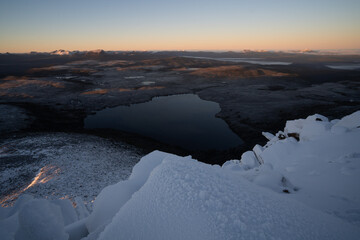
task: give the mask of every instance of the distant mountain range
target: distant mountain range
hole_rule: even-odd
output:
[[[360,55],[360,49],[326,50],[302,49],[303,50],[251,50],[247,49],[236,51],[225,51],[203,50],[199,51],[195,50],[175,50],[153,51],[106,51],[102,49],[80,51],[78,50],[71,51],[69,50],[60,49],[49,52],[41,52],[33,51],[28,54],[35,55],[45,55],[72,56],[70,55],[85,56],[112,55],[121,54],[138,53],[168,55],[168,54],[178,56],[185,56],[190,53],[199,56],[211,54],[220,57],[244,57],[241,55],[251,55],[258,56],[262,57],[272,55],[294,54],[317,55]],[[5,54],[17,54],[8,52],[6,53],[0,53],[0,55]],[[21,54],[27,54],[26,52]]]
[[[67,55],[74,55],[78,54],[93,55],[98,55],[105,54],[105,51],[101,49],[86,51],[80,51],[74,50],[76,51],[72,51],[60,49],[58,50],[56,50],[49,53],[52,55],[62,55],[60,56]]]

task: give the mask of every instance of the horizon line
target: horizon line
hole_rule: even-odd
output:
[[[58,51],[79,52],[93,52],[97,51],[112,52],[238,52],[236,53],[244,52],[242,53],[251,52],[259,52],[257,53],[266,52],[281,52],[304,53],[327,53],[325,52],[332,53],[336,53],[341,54],[339,53],[356,54],[360,54],[360,48],[346,48],[324,49],[311,49],[307,48],[303,49],[217,49],[219,50],[211,49],[160,49],[162,50],[156,49],[138,49],[116,50],[105,50],[100,48],[96,49],[86,50],[77,50],[79,49],[71,50],[59,48],[51,51],[41,51],[33,50],[26,52],[11,52],[7,51],[3,52],[0,52],[0,54],[20,54],[43,53],[50,53]]]

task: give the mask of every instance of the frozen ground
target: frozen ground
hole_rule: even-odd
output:
[[[158,151],[154,151],[144,157],[135,165],[129,178],[104,188],[95,199],[93,210],[90,214],[78,199],[75,210],[67,199],[56,201],[34,199],[30,196],[24,194],[12,208],[0,208],[0,233],[4,239],[177,239],[343,239],[360,239],[360,186],[360,110],[339,120],[329,121],[326,117],[316,114],[304,119],[288,121],[284,130],[274,135],[270,133],[262,133],[269,140],[265,146],[256,145],[252,151],[245,152],[239,160],[228,161],[222,166],[205,164],[188,157],[182,157]]]
[[[78,131],[83,129],[83,120],[90,114],[109,107],[122,106],[150,101],[153,97],[181,94],[197,94],[201,99],[219,103],[221,110],[217,117],[222,118],[239,137],[245,140],[244,144],[227,152],[206,152],[186,151],[200,160],[219,164],[236,157],[243,152],[250,149],[257,143],[265,144],[262,131],[273,132],[282,128],[288,118],[302,118],[317,112],[332,118],[337,118],[360,109],[360,95],[359,70],[348,70],[332,69],[326,66],[336,66],[353,63],[359,63],[359,56],[348,56],[283,53],[207,53],[203,52],[193,53],[171,52],[163,53],[129,53],[103,54],[99,56],[63,56],[49,55],[44,59],[39,55],[24,56],[0,55],[0,103],[23,108],[27,114],[35,119],[29,127],[31,130],[52,131]],[[239,59],[260,59],[264,61],[293,63],[289,65],[264,65],[240,62],[218,61],[203,58]],[[164,145],[160,148],[155,144],[149,142],[149,148],[170,151],[168,147]],[[197,58],[175,57],[179,55],[201,57]]]
[[[81,134],[49,133],[39,134],[31,134],[25,137],[15,137],[5,140],[0,143],[0,187],[1,191],[0,198],[1,205],[5,206],[10,204],[21,194],[25,193],[30,194],[36,197],[52,199],[65,198],[73,200],[77,196],[82,198],[86,204],[91,203],[103,187],[125,179],[130,175],[132,167],[137,163],[141,156],[140,151],[133,147],[123,143],[115,142],[98,137]]]

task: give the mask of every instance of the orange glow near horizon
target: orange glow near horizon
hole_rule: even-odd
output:
[[[271,1],[263,0],[253,1],[247,0],[239,1],[231,0],[217,1],[213,0],[153,1],[134,0],[130,1],[72,1],[66,0],[59,2],[40,0],[30,4],[24,0],[0,2],[0,52],[9,52],[18,53],[34,51],[47,52],[59,49],[84,51],[96,49],[129,51],[136,50],[232,50],[237,51],[245,49],[259,50],[342,49],[360,49],[360,1],[324,0],[312,1],[308,0],[298,1]]]
[[[341,34],[324,30],[323,32],[303,31],[287,35],[280,32],[276,34],[269,32],[256,33],[252,32],[243,37],[241,33],[235,31],[233,32],[226,31],[213,33],[203,32],[183,34],[179,33],[172,35],[164,35],[160,33],[131,35],[123,38],[119,37],[91,35],[87,36],[62,36],[56,39],[52,36],[39,37],[33,36],[28,36],[25,42],[19,39],[15,40],[10,37],[6,37],[0,43],[0,52],[22,53],[34,51],[41,52],[50,52],[58,49],[73,50],[78,50],[82,51],[95,49],[132,51],[151,50],[213,50],[217,51],[226,50],[230,50],[237,51],[245,49],[260,50],[290,50],[313,49],[360,49],[360,31],[356,32],[343,31]]]

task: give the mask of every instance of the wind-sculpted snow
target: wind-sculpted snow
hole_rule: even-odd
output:
[[[360,110],[340,120],[329,121],[326,117],[316,114],[305,119],[287,121],[284,132],[279,132],[274,136],[267,133],[263,134],[271,139],[264,147],[256,146],[253,151],[245,152],[240,161],[228,161],[222,167],[235,171],[249,180],[259,185],[267,187],[277,192],[289,192],[288,197],[302,202],[311,207],[341,218],[360,227],[360,118]],[[258,160],[265,162],[258,167],[249,168],[247,161],[251,155],[257,155]]]
[[[360,186],[360,111],[339,120],[330,121],[325,117],[317,114],[304,119],[288,121],[284,130],[275,134],[263,133],[269,140],[265,146],[256,145],[253,150],[243,154],[240,160],[230,160],[222,166],[204,164],[193,159],[155,151],[142,158],[135,166],[128,180],[104,188],[95,200],[93,211],[89,214],[78,198],[76,210],[69,207],[69,200],[38,200],[26,195],[21,196],[13,208],[0,208],[0,234],[3,239],[99,239],[103,240],[114,239],[266,239],[360,239]]]
[[[126,202],[131,198],[133,194],[141,188],[145,183],[150,174],[155,167],[161,163],[164,158],[165,158],[171,155],[166,153],[155,151],[142,158],[141,162],[136,165],[135,166],[132,173],[127,181],[120,182],[116,184],[107,187],[103,189],[96,199],[94,206],[93,212],[89,218],[87,225],[88,228],[91,232],[104,225],[111,221],[113,217]]]
[[[167,156],[161,164],[152,171],[149,178],[139,191],[133,194],[132,198],[123,206],[110,223],[100,235],[99,239],[236,239],[353,239],[360,234],[360,230],[335,218],[328,215],[311,209],[297,202],[257,186],[247,181],[243,177],[228,173],[219,167],[204,164],[188,158],[182,158],[174,156]]]

